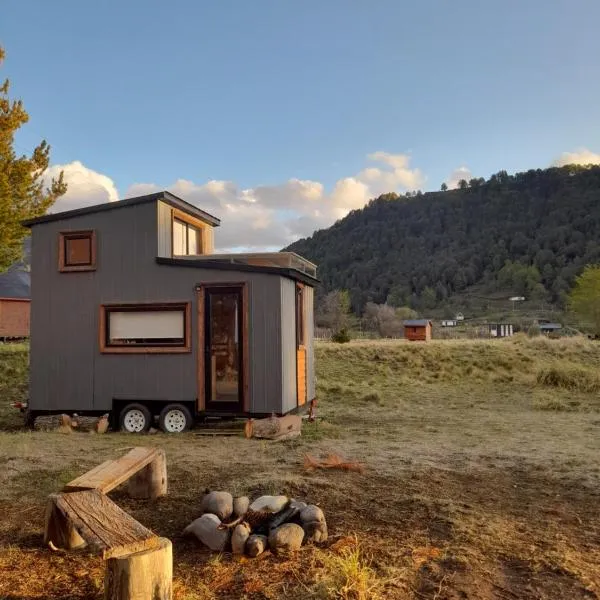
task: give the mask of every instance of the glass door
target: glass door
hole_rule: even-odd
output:
[[[243,407],[242,396],[242,359],[242,289],[238,287],[207,287],[205,291],[205,375],[206,409],[219,411],[242,412]]]

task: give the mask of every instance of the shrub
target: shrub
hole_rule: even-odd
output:
[[[351,341],[350,335],[346,328],[343,328],[333,334],[331,338],[333,342],[338,343],[347,343]]]
[[[584,368],[573,366],[565,366],[558,364],[549,367],[545,367],[538,370],[537,377],[538,384],[554,387],[585,392],[595,392],[600,391],[600,377],[594,372]]]

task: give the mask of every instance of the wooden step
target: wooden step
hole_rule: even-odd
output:
[[[122,556],[135,552],[139,552],[158,547],[159,539],[155,534],[117,506],[114,502],[98,490],[87,490],[78,492],[51,494],[49,498],[49,507],[45,538],[46,543],[55,542],[61,538],[61,530],[72,527],[90,547],[105,559]]]
[[[101,464],[67,484],[62,490],[66,492],[89,490],[98,490],[106,494],[120,485],[157,458],[161,450],[155,448],[141,447],[135,447],[123,457],[113,460],[109,460]]]

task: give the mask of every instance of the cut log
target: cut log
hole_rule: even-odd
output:
[[[123,556],[111,558],[106,562],[105,583],[105,600],[172,600],[172,544],[167,538],[159,538],[159,543],[157,547],[149,550]]]
[[[47,501],[45,519],[44,544],[47,546],[53,544],[54,546],[68,550],[73,550],[85,547],[86,543],[76,530],[73,525],[72,521],[68,518],[57,508],[55,500],[52,495]]]
[[[94,550],[100,553],[104,559],[129,553],[142,551],[156,546],[159,538],[152,532],[122,510],[106,496],[97,490],[50,495],[49,501],[54,503],[54,508],[47,513],[49,518],[46,528],[48,539],[58,546],[65,538],[71,544],[78,539],[70,537],[71,527]],[[63,536],[59,539],[53,539],[52,535]]]
[[[167,476],[166,457],[163,450],[157,450],[154,460],[137,473],[132,476],[128,482],[128,493],[132,498],[145,499],[155,499],[167,494]]]
[[[288,415],[281,417],[277,417],[273,415],[269,418],[249,421],[246,426],[246,436],[251,437],[275,440],[282,439],[288,439],[299,436],[301,432],[302,417],[298,415]]]

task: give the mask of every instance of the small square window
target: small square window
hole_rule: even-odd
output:
[[[96,253],[95,242],[95,231],[73,231],[59,233],[59,270],[62,272],[95,270],[96,267],[95,262]]]

